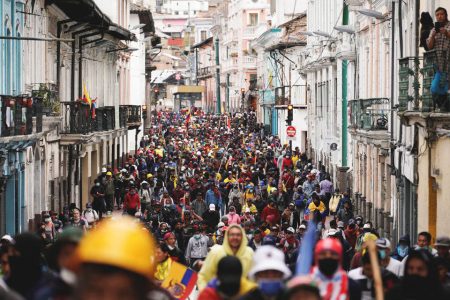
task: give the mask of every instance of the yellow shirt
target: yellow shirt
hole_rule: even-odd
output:
[[[309,204],[308,209],[311,211],[309,212],[314,212],[315,210],[319,210],[320,213],[323,213],[324,212],[326,208],[323,202],[321,201],[320,200],[319,206],[316,206],[313,201]]]
[[[295,167],[297,162],[299,158],[299,156],[295,155],[291,157],[293,164],[294,168]]]
[[[256,213],[258,212],[256,206],[253,204],[252,203],[249,207],[247,204],[244,204],[242,208],[242,212],[245,212],[247,208],[249,208],[251,213]]]
[[[236,181],[236,179],[232,177],[230,180],[227,176],[227,178],[225,178],[223,182],[226,184],[229,183],[235,183]]]

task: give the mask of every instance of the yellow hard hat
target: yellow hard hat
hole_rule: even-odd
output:
[[[155,242],[150,233],[142,228],[133,218],[124,216],[116,219],[110,219],[102,221],[97,227],[86,235],[81,241],[74,259],[74,268],[78,268],[82,263],[91,263],[112,266],[116,267],[136,273],[150,279],[154,277],[155,261],[154,255],[155,249]]]
[[[106,175],[108,176],[112,176],[112,172],[107,172]]]
[[[146,177],[148,178],[152,178],[154,176],[150,173],[148,173]]]

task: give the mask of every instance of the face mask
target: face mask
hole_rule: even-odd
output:
[[[233,215],[237,213],[233,211],[232,211],[228,213],[231,215]]]
[[[280,280],[261,280],[259,281],[258,282],[258,286],[262,294],[272,297],[278,295],[283,289],[283,282]]]
[[[386,257],[386,250],[379,250],[379,252],[381,260],[385,259]]]
[[[397,251],[399,255],[399,256],[404,257],[406,257],[408,254],[408,249],[409,251],[408,247],[404,246],[397,246]]]
[[[50,223],[51,222],[51,218],[46,218],[44,219],[45,223]]]
[[[326,258],[328,259],[322,259],[318,261],[318,266],[320,271],[325,275],[329,277],[331,277],[336,271],[338,267],[338,261],[334,259]]]

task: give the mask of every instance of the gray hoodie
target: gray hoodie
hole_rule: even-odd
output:
[[[190,238],[186,249],[186,259],[190,260],[191,259],[195,259],[204,258],[207,256],[208,252],[208,245],[209,239],[206,235],[200,234],[196,234]]]

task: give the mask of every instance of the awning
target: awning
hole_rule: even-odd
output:
[[[130,9],[130,13],[134,14],[138,14],[140,23],[145,25],[142,29],[144,33],[155,33],[154,21],[150,9],[144,7],[133,3],[131,3]]]
[[[176,86],[173,94],[186,93],[203,93],[204,91],[204,86],[189,86],[186,85],[182,86]]]
[[[136,39],[135,35],[125,28],[113,23],[109,17],[100,10],[93,0],[47,0],[48,5],[55,5],[67,15],[71,19],[80,23],[86,23],[96,29],[103,30],[107,33],[121,40],[134,40]]]

